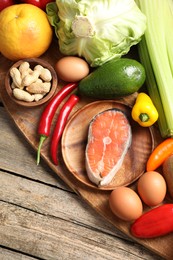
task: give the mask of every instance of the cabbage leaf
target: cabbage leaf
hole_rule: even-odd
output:
[[[134,0],[56,0],[56,2],[48,4],[46,10],[48,18],[51,24],[55,29],[55,33],[58,39],[60,52],[65,55],[70,55],[82,57],[89,63],[91,67],[97,67],[112,59],[117,59],[129,52],[131,46],[137,44],[140,40],[146,29],[146,17],[140,10]]]

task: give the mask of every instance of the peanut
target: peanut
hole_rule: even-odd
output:
[[[17,87],[13,81],[11,84],[11,87],[12,89],[17,88]]]
[[[45,82],[41,83],[39,82],[35,82],[30,85],[26,87],[26,89],[29,93],[36,94],[44,94],[49,92],[50,91],[51,83],[49,82]]]
[[[43,83],[43,81],[39,78],[34,82],[39,83]]]
[[[52,76],[50,71],[46,68],[40,65],[36,65],[33,70],[30,68],[30,64],[27,62],[22,62],[18,68],[13,67],[10,71],[10,75],[12,79],[11,87],[13,91],[13,94],[17,99],[29,102],[36,101],[40,100],[41,99],[50,91],[51,85]]]
[[[30,68],[30,64],[28,62],[24,62],[20,64],[19,69],[19,70],[21,74],[21,78],[23,79],[28,73]]]
[[[34,70],[36,70],[40,72],[41,74],[41,72],[43,68],[44,67],[40,65],[36,65],[34,68]]]
[[[25,87],[30,85],[34,82],[39,78],[39,71],[34,71],[30,73],[25,76],[22,80],[22,86],[24,86]]]
[[[35,99],[34,95],[29,94],[27,91],[17,88],[16,88],[14,89],[13,90],[13,94],[16,99],[23,101],[31,102],[34,101],[34,97]]]
[[[41,100],[44,96],[46,94],[34,94],[34,100],[37,101]]]
[[[22,80],[20,72],[17,68],[14,67],[10,69],[10,75],[14,83],[17,87],[22,89],[22,83],[21,85],[22,81]]]
[[[49,82],[52,80],[52,76],[49,70],[45,68],[44,70],[43,68],[43,70],[40,75],[40,76],[44,81]]]
[[[39,71],[40,73],[40,75],[39,75],[42,80],[48,82],[52,80],[52,76],[49,70],[45,68],[40,65],[36,65],[34,69],[35,71]]]

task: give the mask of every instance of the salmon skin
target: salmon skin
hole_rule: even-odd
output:
[[[85,153],[85,158],[86,168],[87,174],[91,182],[95,183],[98,186],[103,186],[107,185],[111,182],[115,175],[122,165],[125,156],[131,144],[132,140],[132,135],[131,126],[127,117],[124,112],[116,108],[112,108],[99,113],[92,119],[89,125],[88,138]]]

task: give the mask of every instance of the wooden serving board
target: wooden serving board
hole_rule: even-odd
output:
[[[50,137],[45,142],[42,149],[41,153],[42,159],[44,159],[51,169],[71,188],[80,196],[93,208],[100,214],[106,219],[104,220],[110,222],[118,229],[134,240],[143,245],[147,248],[161,256],[167,259],[173,259],[173,249],[172,245],[173,237],[173,233],[166,236],[153,239],[136,239],[132,237],[129,231],[130,223],[125,222],[116,217],[111,211],[108,204],[108,198],[111,191],[94,189],[91,187],[87,186],[75,178],[68,170],[63,160],[60,148],[58,153],[59,159],[59,164],[60,165],[56,166],[51,162],[49,154],[49,149]],[[7,94],[5,89],[4,82],[5,75],[7,71],[11,66],[13,62],[6,59],[0,53],[0,89],[1,99],[7,111],[12,118],[15,124],[21,132],[22,132],[26,139],[35,150],[37,150],[39,140],[39,136],[37,134],[37,129],[38,123],[41,113],[43,109],[43,106],[34,108],[27,108],[17,105],[10,100]],[[54,40],[48,51],[41,57],[51,63],[50,64],[54,66],[56,61],[62,56],[59,52],[57,40]],[[82,99],[73,110],[71,116],[77,110],[92,101],[88,100]],[[157,129],[153,129],[154,135],[155,145],[160,141],[160,137],[159,133]],[[133,104],[135,96],[135,94],[124,99],[125,104]],[[58,89],[65,83],[59,82]],[[130,186],[135,190],[135,182]]]

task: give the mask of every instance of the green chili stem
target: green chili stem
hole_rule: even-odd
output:
[[[40,138],[40,140],[37,152],[37,165],[39,165],[40,161],[40,157],[41,149],[43,142],[46,140],[47,136],[43,135],[41,135]]]

